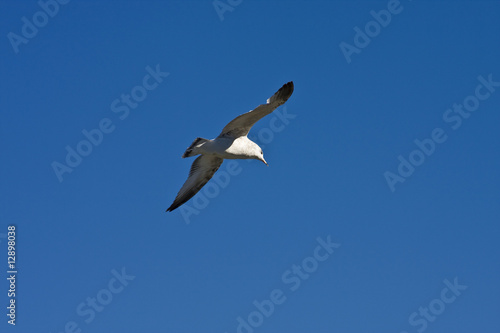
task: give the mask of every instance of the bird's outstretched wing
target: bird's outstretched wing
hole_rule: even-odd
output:
[[[178,193],[174,201],[167,211],[172,211],[182,205],[197,193],[212,177],[222,163],[224,159],[210,155],[200,155],[193,163],[190,170],[188,178]]]
[[[219,136],[227,135],[235,138],[247,135],[253,125],[260,119],[274,111],[278,107],[286,102],[293,92],[294,88],[293,82],[291,81],[282,86],[272,97],[268,99],[266,104],[262,104],[253,110],[238,116],[225,126]]]

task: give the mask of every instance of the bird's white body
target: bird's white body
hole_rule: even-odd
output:
[[[255,143],[245,136],[234,138],[226,136],[220,136],[212,140],[208,140],[192,151],[196,154],[202,154],[215,155],[224,159],[256,159],[256,152],[262,152],[261,148]]]

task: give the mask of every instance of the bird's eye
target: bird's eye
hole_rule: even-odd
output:
[[[263,151],[261,149],[261,155],[263,155]]]

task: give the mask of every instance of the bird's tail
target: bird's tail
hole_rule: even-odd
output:
[[[206,139],[198,137],[192,143],[186,150],[182,156],[182,158],[184,158],[194,156],[200,154],[197,152],[197,148],[201,147],[203,144],[209,141],[210,140]]]

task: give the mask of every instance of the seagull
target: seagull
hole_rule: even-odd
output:
[[[188,178],[178,193],[173,203],[166,211],[168,212],[174,210],[189,200],[210,180],[221,165],[224,159],[257,159],[268,165],[264,158],[262,149],[254,142],[250,140],[247,136],[251,128],[258,120],[271,113],[278,107],[286,102],[293,92],[294,88],[293,82],[291,81],[282,86],[274,95],[267,100],[266,104],[262,104],[254,109],[235,118],[225,126],[219,136],[211,140],[197,137],[187,149],[181,157],[184,158],[199,155],[192,164]]]

